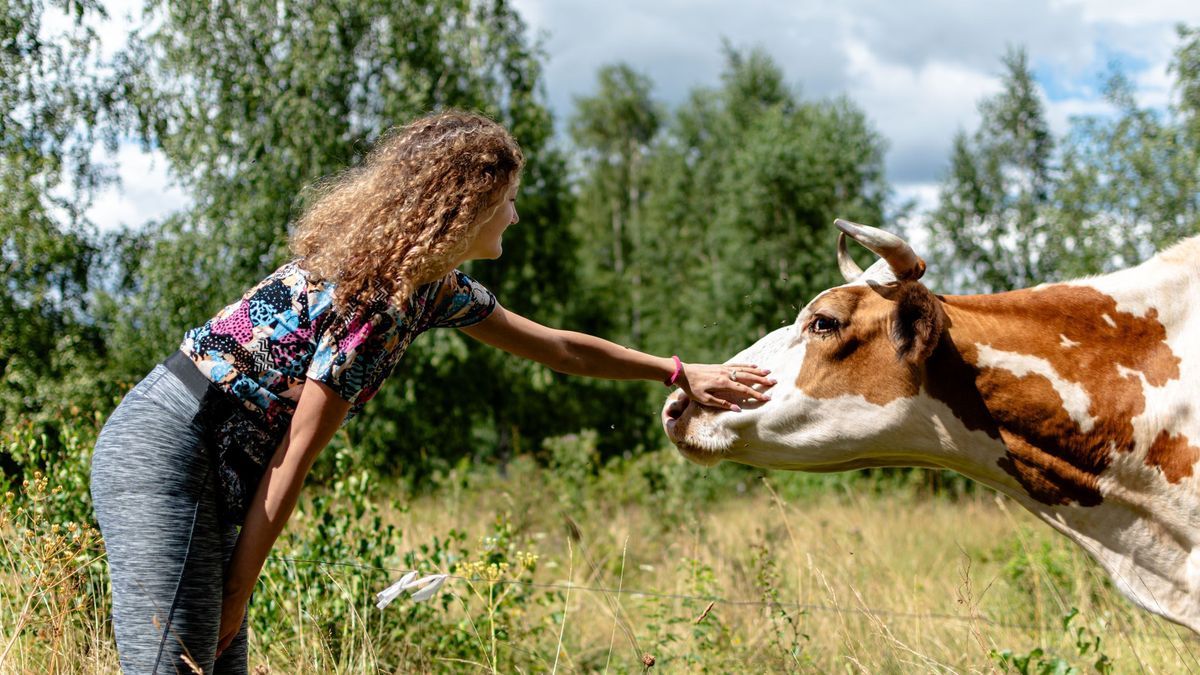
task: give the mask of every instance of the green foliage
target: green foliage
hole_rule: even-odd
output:
[[[1041,647],[1036,647],[1020,655],[1008,649],[991,651],[990,655],[998,666],[1006,673],[1013,672],[1022,675],[1079,675],[1086,670],[1072,664],[1067,658],[1055,655]],[[1101,675],[1108,675],[1115,672],[1113,661],[1102,649],[1102,636],[1083,626],[1072,626],[1072,622],[1079,614],[1079,610],[1073,607],[1061,618],[1062,633],[1070,639],[1078,658],[1089,661],[1094,673]]]
[[[694,90],[657,146],[650,171],[655,180],[645,198],[644,218],[648,226],[642,277],[648,280],[647,296],[662,299],[643,318],[647,349],[678,353],[689,360],[724,360],[769,331],[791,321],[812,296],[837,282],[830,223],[837,216],[881,223],[887,189],[882,176],[883,143],[861,112],[848,100],[807,102],[784,85],[781,69],[761,51],[745,53],[726,48],[727,64],[719,90]]]
[[[931,216],[931,267],[943,277],[940,285],[992,292],[1030,286],[1045,279],[1054,262],[1045,252],[1049,223],[1047,215],[1054,189],[1052,166],[1054,143],[1026,53],[1019,49],[1004,56],[1003,91],[980,102],[981,123],[977,131],[969,136],[961,131],[955,138],[949,174],[942,188],[939,206]]]
[[[700,467],[685,460],[672,448],[659,448],[653,451],[615,457],[609,460],[592,485],[586,498],[595,504],[647,503],[658,515],[654,525],[663,532],[696,525],[696,513],[700,513],[704,505],[721,495],[742,494],[761,471],[746,466],[726,463],[713,467]]]
[[[36,472],[53,489],[39,497],[42,508],[53,513],[56,521],[83,523],[90,523],[94,520],[89,491],[89,481],[92,450],[103,418],[99,412],[85,412],[76,409],[58,410],[59,417],[52,437],[31,421],[21,421],[0,431],[0,453],[16,470],[0,473],[0,492],[11,491],[17,492],[19,486],[26,484]]]
[[[1129,267],[1200,229],[1200,104],[1200,31],[1179,26],[1180,43],[1171,64],[1176,95],[1166,111],[1138,107],[1131,81],[1119,69],[1110,74],[1105,94],[1116,113],[1076,118],[1068,135],[1056,140],[1049,134],[1043,104],[1024,51],[1010,52],[1005,58],[1004,91],[980,102],[981,122],[976,132],[958,134],[937,209],[929,216],[931,274],[945,290],[999,291]]]
[[[691,672],[720,673],[746,665],[744,660],[731,658],[731,635],[728,628],[720,618],[720,611],[704,598],[719,595],[721,586],[712,568],[701,561],[693,558],[681,558],[677,565],[677,574],[688,580],[683,592],[692,597],[679,599],[660,597],[647,598],[646,620],[642,627],[645,641],[655,646],[653,657],[656,666],[672,672],[684,670]]]
[[[781,576],[776,562],[766,541],[756,544],[752,549],[752,560],[755,571],[755,584],[765,605],[765,611],[769,613],[772,630],[772,646],[779,652],[782,659],[797,668],[812,665],[804,651],[804,643],[809,640],[809,636],[803,632],[799,619],[804,615],[802,610],[790,610],[781,603]]]
[[[644,261],[647,236],[651,236],[641,212],[652,180],[648,170],[654,154],[653,144],[661,127],[662,110],[651,98],[652,82],[626,65],[609,65],[598,71],[598,90],[595,96],[576,98],[576,108],[569,130],[585,166],[574,226],[581,250],[580,263],[594,295],[587,314],[577,318],[590,322],[589,329],[608,333],[612,338],[637,348],[643,341],[642,315],[654,300],[644,297],[647,268]]]
[[[880,223],[887,193],[882,171],[883,143],[860,110],[848,100],[806,101],[784,83],[781,69],[762,51],[743,52],[726,46],[726,65],[720,88],[694,90],[686,103],[668,114],[653,98],[652,82],[624,64],[600,69],[597,94],[578,99],[570,127],[583,167],[574,222],[580,248],[581,290],[571,318],[574,326],[656,354],[678,354],[688,362],[724,361],[769,331],[791,321],[813,295],[837,282],[830,222],[839,216]],[[659,433],[654,414],[663,396],[658,388],[614,385],[595,389],[616,394],[596,401],[622,421],[612,438],[617,448],[653,445]],[[614,448],[601,439],[602,452],[610,456]]]
[[[53,649],[42,651],[32,660],[26,658],[22,671],[36,664],[38,670],[57,672],[79,667],[65,654],[95,650],[98,631],[104,638],[108,637],[107,612],[97,613],[97,600],[102,608],[109,593],[108,575],[102,562],[103,548],[99,532],[88,517],[77,519],[59,509],[61,503],[86,499],[77,485],[65,490],[39,471],[31,471],[27,478],[0,497],[0,569],[5,580],[19,579],[19,588],[0,586],[0,617],[5,645],[1,656],[6,662],[14,645],[23,639],[30,644],[53,644]]]
[[[44,433],[55,434],[53,411],[62,401],[81,403],[94,399],[99,391],[86,372],[94,369],[103,352],[103,336],[90,321],[89,277],[100,262],[95,233],[84,214],[97,188],[106,182],[106,171],[92,160],[93,145],[114,145],[112,130],[104,124],[104,103],[110,94],[96,76],[98,38],[87,22],[104,14],[100,4],[91,0],[67,1],[12,0],[0,6],[0,196],[0,378],[0,425],[33,419]]]
[[[587,487],[598,466],[597,433],[593,430],[585,430],[577,434],[572,434],[546,439],[542,445],[549,454],[547,462],[554,481],[554,490],[559,496],[560,501],[568,512],[578,511],[583,505]]]
[[[430,670],[458,662],[478,663],[500,671],[545,666],[538,654],[514,649],[514,645],[544,644],[551,623],[527,620],[534,608],[559,606],[562,601],[559,591],[545,591],[516,582],[530,579],[538,564],[528,539],[518,533],[505,513],[497,514],[489,533],[473,545],[464,533],[453,528],[411,548],[401,548],[401,532],[389,520],[407,511],[407,503],[396,495],[379,502],[381,484],[366,471],[353,468],[353,452],[343,447],[328,470],[339,477],[300,505],[288,534],[280,540],[249,609],[251,625],[264,653],[277,649],[283,653],[306,634],[319,643],[323,661],[312,665],[316,670]],[[400,577],[404,570],[458,575],[428,603],[413,603],[406,594],[381,611],[373,606],[374,594]]]
[[[1200,88],[1200,32],[1179,27],[1180,42],[1169,70],[1175,74],[1176,99],[1166,111],[1138,107],[1132,83],[1119,70],[1110,75],[1105,94],[1117,112],[1110,118],[1087,118],[1077,121],[1063,159],[1063,177],[1057,193],[1058,209],[1057,240],[1050,243],[1070,255],[1062,255],[1062,277],[1126,267],[1200,230],[1200,139],[1196,93]]]
[[[1060,604],[1065,604],[1065,598],[1073,598],[1076,591],[1075,584],[1078,574],[1075,560],[1065,552],[1055,548],[1045,541],[1035,545],[1029,543],[1035,539],[1027,528],[1023,528],[1011,537],[998,544],[991,554],[994,559],[1004,562],[1004,576],[1016,592],[1016,596],[1026,598],[1017,607],[1025,607],[1027,621],[1037,621],[1041,618],[1035,612],[1041,598],[1056,598]]]

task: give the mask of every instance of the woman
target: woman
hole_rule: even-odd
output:
[[[751,365],[693,365],[624,348],[596,337],[548,328],[504,309],[487,289],[455,269],[466,260],[498,258],[505,229],[518,221],[515,199],[524,158],[517,144],[503,127],[479,115],[450,112],[421,118],[382,139],[360,166],[319,185],[315,199],[296,224],[290,247],[297,256],[200,327],[187,332],[179,349],[131,390],[107,422],[96,443],[91,480],[93,501],[107,548],[113,588],[113,618],[122,666],[127,672],[188,671],[184,656],[206,672],[246,672],[245,608],[266,557],[294,507],[306,473],[338,427],[370,399],[417,334],[434,327],[456,327],[476,339],[567,373],[615,379],[652,379],[681,387],[700,404],[738,411],[737,400],[769,398],[752,386],[770,387],[768,373]]]

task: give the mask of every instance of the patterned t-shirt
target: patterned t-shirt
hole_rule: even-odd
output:
[[[312,281],[298,260],[282,266],[203,325],[187,332],[180,348],[214,384],[240,402],[263,432],[258,439],[230,432],[217,453],[218,472],[233,513],[226,513],[239,523],[247,499],[255,490],[262,471],[288,426],[306,380],[321,381],[352,406],[346,419],[353,417],[372,398],[416,336],[434,327],[466,327],[480,322],[492,313],[497,302],[492,292],[457,269],[437,281],[418,287],[403,307],[395,307],[384,294],[340,309],[333,304],[333,282]]]

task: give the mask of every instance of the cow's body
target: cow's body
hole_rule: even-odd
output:
[[[1200,313],[1191,309],[1200,299],[1200,237],[1184,242],[1137,267],[1101,277],[1001,294],[974,296],[933,296],[915,278],[897,282],[895,271],[881,261],[856,280],[823,293],[802,310],[795,324],[771,334],[732,360],[771,368],[778,381],[770,402],[734,414],[690,406],[676,393],[664,411],[666,430],[686,457],[704,463],[729,460],[771,468],[830,471],[876,466],[934,466],[954,469],[1008,494],[1094,555],[1124,593],[1142,606],[1200,632],[1200,492],[1196,464],[1200,457],[1200,414],[1192,406],[1200,400]]]

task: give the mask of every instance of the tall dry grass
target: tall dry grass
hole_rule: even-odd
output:
[[[1008,501],[985,491],[949,500],[906,490],[890,493],[846,483],[836,491],[774,489],[791,476],[718,475],[682,465],[670,454],[659,453],[639,459],[638,467],[571,476],[518,461],[503,476],[491,469],[441,477],[435,490],[415,497],[363,477],[313,490],[266,567],[252,610],[251,669],[260,672],[962,672],[1015,672],[1014,659],[1026,659],[1025,672],[1094,672],[1177,673],[1200,669],[1200,645],[1189,632],[1130,606],[1082,552]],[[0,642],[3,672],[114,672],[117,668],[95,533],[36,507],[54,487],[34,480],[24,497],[9,497],[0,525]],[[449,581],[441,598],[417,607],[404,598],[380,612],[371,596],[400,574],[375,568],[402,569],[413,566],[472,578]],[[1074,607],[1080,614],[1063,627]]]
[[[1077,607],[1081,617],[1071,623],[1101,638],[1101,651],[1116,664],[1114,672],[1180,673],[1200,669],[1200,644],[1190,632],[1137,609],[1117,593],[1103,573],[1080,550],[1007,500],[989,492],[954,501],[913,496],[820,495],[788,503],[762,482],[708,505],[663,531],[663,514],[642,504],[592,511],[585,517],[538,508],[520,510],[547,563],[538,581],[625,590],[623,594],[575,590],[566,612],[568,662],[590,671],[597,664],[618,663],[620,672],[639,667],[642,653],[656,656],[656,669],[715,672],[780,671],[821,672],[1004,672],[995,652],[1026,654],[1037,647],[1089,673],[1096,656],[1078,654],[1075,632],[1062,628],[1062,618]],[[396,523],[414,543],[451,527],[479,531],[476,514],[516,506],[530,496],[503,492],[474,495],[454,504],[437,497],[417,501]],[[644,597],[629,591],[650,590],[675,597]],[[708,596],[720,596],[710,610]]]

